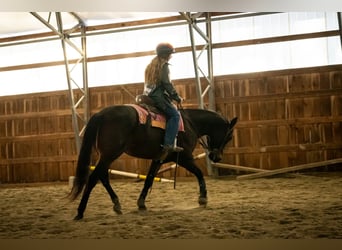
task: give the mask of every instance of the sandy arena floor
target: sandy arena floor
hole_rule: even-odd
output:
[[[121,202],[123,215],[116,215],[112,209],[112,204],[108,195],[102,185],[98,184],[91,195],[84,219],[80,221],[73,221],[79,201],[69,202],[65,197],[70,190],[68,183],[55,183],[28,185],[0,185],[0,239],[171,239],[282,239],[300,239],[329,238],[342,239],[342,173],[327,173],[285,176],[239,181],[232,177],[217,179],[206,178],[208,193],[208,204],[206,208],[200,208],[197,203],[198,193],[197,181],[193,178],[181,179],[177,180],[177,187],[173,190],[173,183],[154,183],[153,189],[147,199],[148,212],[139,212],[135,204],[144,183],[133,180],[112,180],[112,185],[119,196]]]

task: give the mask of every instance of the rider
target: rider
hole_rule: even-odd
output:
[[[180,115],[178,111],[172,103],[173,100],[179,104],[182,102],[182,98],[178,94],[170,80],[169,75],[169,61],[173,52],[175,54],[175,50],[171,44],[167,43],[161,43],[157,45],[156,50],[157,56],[155,56],[147,66],[145,70],[145,74],[144,95],[148,95],[155,102],[155,106],[165,114],[167,122],[165,130],[164,143],[162,146],[163,150],[161,158],[165,158],[169,152],[179,152],[183,150],[183,147],[178,147],[175,143],[176,135],[177,137]]]

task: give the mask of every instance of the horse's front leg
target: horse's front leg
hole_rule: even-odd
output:
[[[202,171],[196,166],[193,159],[184,160],[180,159],[179,164],[196,176],[199,184],[199,193],[200,193],[198,201],[200,206],[206,206],[207,202],[207,192],[205,179],[204,179]]]
[[[204,179],[202,175],[202,179],[198,179],[199,184],[200,194],[198,201],[200,205],[205,206],[206,206],[207,202],[207,192],[205,180]]]
[[[144,183],[144,186],[138,199],[137,203],[139,210],[146,210],[145,201],[148,191],[152,186],[154,179],[157,173],[160,168],[161,164],[159,160],[152,160],[147,176]]]

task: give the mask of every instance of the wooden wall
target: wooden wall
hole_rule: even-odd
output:
[[[331,66],[233,75],[215,77],[216,106],[218,111],[230,119],[237,116],[239,120],[234,133],[233,141],[226,147],[223,162],[239,165],[267,169],[274,169],[306,163],[342,157],[342,65]],[[57,181],[66,181],[70,175],[74,175],[77,158],[68,97],[66,90],[47,93],[0,97],[0,183],[9,183]],[[91,88],[90,93],[91,114],[109,105],[127,103],[133,103],[135,96],[142,92],[142,84],[136,84]],[[114,169],[145,174],[149,165],[148,161],[123,155],[111,165]],[[186,100],[183,107],[197,107],[196,87],[193,78],[174,81],[177,89]],[[198,160],[201,169],[207,174],[205,160]],[[188,172],[180,168],[177,176],[192,176]],[[174,172],[164,172],[163,177],[171,177]],[[203,153],[202,148],[197,148],[195,154]]]
[[[217,77],[215,82],[216,86],[216,100],[217,110],[231,117],[238,116],[239,121],[234,134],[233,142],[227,147],[224,162],[244,166],[266,169],[275,169],[302,164],[338,158],[342,157],[342,65],[300,69]]]

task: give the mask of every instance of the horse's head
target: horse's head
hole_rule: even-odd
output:
[[[207,136],[207,143],[206,148],[208,149],[209,153],[209,159],[213,161],[214,162],[218,162],[222,159],[223,151],[224,148],[228,142],[232,139],[232,135],[233,129],[237,121],[237,117],[236,117],[229,122],[227,122],[223,128],[213,128],[212,131],[211,135]]]

